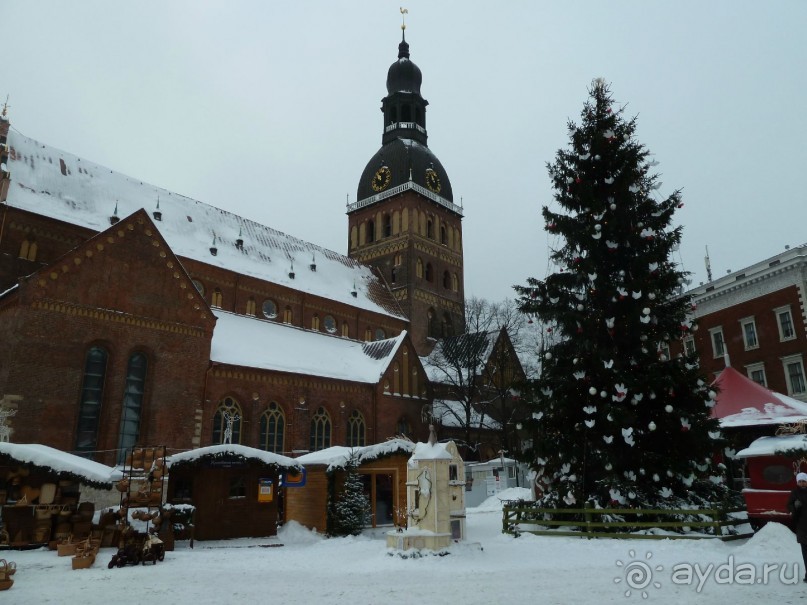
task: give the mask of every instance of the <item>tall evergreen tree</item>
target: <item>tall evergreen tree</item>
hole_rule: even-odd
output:
[[[527,286],[517,286],[521,311],[538,317],[551,333],[542,354],[542,373],[536,384],[533,415],[528,427],[534,443],[527,456],[538,474],[537,485],[543,490],[542,505],[554,507],[581,507],[586,501],[598,506],[633,506],[665,508],[723,500],[726,492],[722,466],[713,459],[722,444],[718,422],[709,415],[715,399],[692,357],[668,358],[669,343],[697,329],[688,317],[692,300],[681,294],[686,275],[669,258],[681,241],[682,227],[670,227],[675,210],[682,206],[680,190],[660,201],[656,192],[661,185],[646,148],[635,140],[636,120],[623,118],[623,109],[614,107],[609,87],[600,79],[593,81],[579,126],[569,121],[570,148],[559,150],[548,169],[561,213],[543,207],[544,226],[550,237],[551,259],[558,270],[542,280],[530,278]]]
[[[335,497],[331,505],[331,529],[330,534],[336,536],[359,535],[370,522],[371,510],[369,500],[364,490],[361,478],[358,472],[359,463],[356,456],[352,456],[346,465],[344,482],[341,490]]]

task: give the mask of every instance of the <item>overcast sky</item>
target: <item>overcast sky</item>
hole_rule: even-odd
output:
[[[449,173],[456,201],[464,204],[465,293],[496,300],[514,296],[511,285],[547,275],[547,240],[540,214],[541,205],[554,203],[545,165],[567,141],[566,120],[578,120],[592,78],[602,77],[611,83],[614,98],[638,118],[638,138],[655,156],[662,181],[661,196],[683,188],[684,207],[674,216],[685,232],[678,259],[697,283],[706,279],[704,256],[707,245],[715,278],[807,241],[807,118],[804,69],[807,64],[807,1],[609,0],[479,2],[407,0],[406,35],[412,59],[423,71],[422,94],[428,101],[429,145]],[[0,95],[9,97],[11,125],[23,134],[147,182],[175,191],[342,253],[347,251],[346,201],[354,202],[360,173],[382,142],[381,106],[388,66],[397,59],[402,0],[327,1],[195,0],[84,1],[4,0],[0,6],[3,47],[0,57]]]

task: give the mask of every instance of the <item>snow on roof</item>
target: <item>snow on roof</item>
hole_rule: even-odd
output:
[[[356,455],[360,464],[366,462],[372,461],[381,457],[397,453],[410,453],[414,451],[415,445],[412,441],[396,438],[377,444],[354,448],[342,446],[336,446],[302,455],[295,460],[304,466],[315,465],[327,465],[329,471],[345,468],[352,455]]]
[[[739,451],[735,454],[735,458],[745,458],[774,455],[794,450],[801,450],[807,452],[807,435],[801,434],[796,435],[768,436],[759,438],[754,441],[746,448]]]
[[[433,403],[432,415],[445,427],[460,428],[466,426],[466,403],[461,401],[454,400],[436,399]],[[483,416],[472,404],[471,409],[470,426],[474,428],[481,428],[493,430],[501,430],[501,423],[487,415]]]
[[[720,388],[712,414],[719,419],[722,428],[790,423],[807,420],[807,404],[793,398],[773,392],[746,377],[732,367],[726,367],[712,384]]]
[[[176,454],[167,457],[165,463],[168,468],[178,464],[195,463],[206,458],[212,459],[219,458],[239,458],[257,461],[267,465],[274,465],[287,468],[301,468],[297,460],[281,455],[237,444],[222,444],[199,448]]]
[[[201,202],[143,182],[28,138],[10,129],[8,138],[11,181],[7,198],[7,205],[97,231],[108,229],[113,212],[121,219],[143,208],[151,213],[159,207],[162,217],[154,223],[175,254],[359,308],[403,319],[402,311],[380,279],[367,267],[353,259]],[[217,253],[214,257],[210,251],[215,239]],[[237,238],[243,239],[243,248],[236,247]],[[293,266],[295,278],[288,276]]]
[[[33,465],[45,469],[49,469],[58,474],[69,476],[82,483],[98,487],[110,487],[112,483],[119,480],[122,476],[120,471],[97,462],[40,444],[23,444],[0,442],[0,455],[6,455],[18,462]]]
[[[375,384],[386,370],[406,335],[406,330],[394,338],[373,342],[362,342],[275,322],[213,309],[217,319],[211,346],[211,361],[219,363]]]
[[[449,452],[447,447],[450,442],[446,443],[442,443],[438,442],[433,444],[420,442],[415,445],[415,449],[409,461],[420,460],[449,460],[453,459],[453,455]]]

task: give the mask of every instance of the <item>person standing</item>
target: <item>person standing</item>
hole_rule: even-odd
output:
[[[797,486],[791,493],[788,502],[788,509],[792,514],[793,528],[796,533],[797,541],[801,547],[802,554],[805,570],[804,582],[807,582],[807,512],[804,511],[807,509],[807,473],[799,472],[796,477]]]

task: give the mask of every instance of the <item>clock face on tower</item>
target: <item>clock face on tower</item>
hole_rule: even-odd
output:
[[[437,174],[433,169],[430,168],[426,170],[425,177],[426,184],[429,189],[435,193],[439,193],[441,189],[441,185],[440,180]]]
[[[371,183],[372,189],[377,192],[382,191],[387,188],[391,180],[391,170],[386,166],[381,166],[376,172],[372,178]]]

